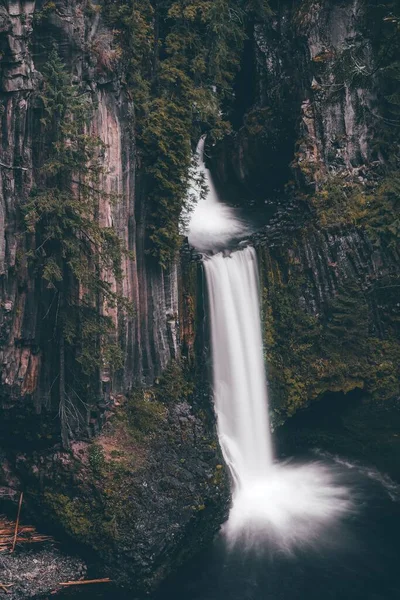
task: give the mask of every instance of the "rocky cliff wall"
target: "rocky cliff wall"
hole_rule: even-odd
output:
[[[112,45],[113,37],[102,21],[99,8],[89,2],[7,2],[0,10],[0,345],[0,502],[14,501],[24,489],[24,505],[31,518],[79,549],[102,573],[108,569],[117,585],[133,586],[138,596],[147,593],[216,533],[224,517],[229,491],[216,439],[213,413],[196,390],[194,380],[196,303],[192,285],[197,270],[184,262],[182,278],[178,259],[164,269],[149,252],[148,222],[150,207],[132,125],[133,103],[121,69],[112,68],[118,55]],[[129,253],[122,256],[122,280],[109,279],[112,288],[133,305],[132,315],[113,307],[107,311],[112,318],[123,357],[123,368],[112,374],[106,362],[88,397],[77,397],[70,408],[84,413],[84,426],[70,432],[69,451],[60,445],[58,378],[59,374],[59,345],[49,315],[54,308],[49,289],[28,258],[33,239],[27,235],[23,209],[38,184],[45,142],[42,128],[43,108],[40,104],[43,72],[53,45],[76,86],[90,101],[92,116],[87,133],[103,141],[98,216],[100,226],[114,228]]]
[[[199,545],[211,539],[224,516],[228,492],[208,398],[207,371],[207,338],[201,269],[184,250],[180,263],[163,270],[148,252],[148,190],[132,126],[133,102],[119,65],[120,54],[96,4],[64,1],[40,4],[12,2],[0,9],[1,91],[0,281],[1,427],[3,441],[1,483],[11,497],[23,488],[32,514],[86,547],[122,583],[134,580],[140,593],[150,590]],[[275,424],[330,391],[348,391],[361,387],[377,400],[397,397],[399,376],[398,242],[395,212],[399,195],[396,132],[386,99],[394,92],[386,74],[398,22],[383,2],[308,0],[299,3],[271,1],[272,15],[263,9],[249,25],[231,113],[236,130],[211,150],[211,164],[222,192],[268,224],[253,238],[259,255],[266,352]],[[49,309],[49,292],[28,261],[29,240],[24,233],[23,208],[37,182],[43,144],[37,95],[52,43],[80,87],[90,98],[93,114],[89,132],[104,141],[99,223],[115,228],[131,255],[123,257],[123,278],[111,286],[131,300],[135,312],[130,317],[115,309],[111,311],[123,353],[124,368],[112,374],[105,363],[94,391],[96,399],[87,412],[87,427],[67,453],[59,445],[57,394],[49,394],[57,377],[57,348],[50,329],[43,325]],[[194,13],[178,14],[177,23],[163,74],[168,80],[167,97],[152,97],[151,133],[159,134],[161,117],[170,114],[180,123],[174,75],[181,62],[174,42],[193,26]],[[179,143],[170,157],[165,136],[151,137],[150,150],[168,155],[167,168],[179,158]],[[205,94],[195,122],[199,134],[206,114],[215,115],[215,96]],[[145,45],[133,59],[146,75],[152,69],[139,61],[150,56],[148,39],[138,38]],[[117,10],[116,18],[129,31],[133,23]],[[144,2],[129,18],[149,16]],[[217,70],[219,85],[228,79]],[[146,392],[135,387],[154,383]],[[382,40],[390,45],[386,59]],[[163,186],[168,190],[169,177],[162,177]],[[127,401],[120,392],[133,391]],[[236,20],[232,38],[239,36]]]
[[[266,23],[256,25],[246,58],[248,71],[253,73],[247,104],[238,121],[240,125],[232,136],[214,149],[211,164],[222,189],[235,181],[237,203],[254,209],[268,224],[254,239],[259,253],[266,353],[275,421],[280,422],[300,408],[330,391],[347,392],[356,388],[363,389],[379,402],[399,395],[399,341],[397,293],[400,274],[396,216],[398,209],[398,124],[387,101],[394,89],[387,73],[394,69],[392,55],[398,41],[398,23],[391,4],[382,5],[352,0],[339,2],[270,3],[275,13]]]
[[[178,358],[177,314],[178,310],[177,265],[164,270],[146,253],[146,195],[141,185],[133,135],[129,126],[129,116],[132,106],[119,78],[102,65],[96,45],[104,44],[103,53],[111,52],[110,39],[96,12],[89,14],[86,4],[72,2],[39,6],[29,2],[11,2],[2,8],[1,35],[2,58],[1,65],[1,179],[0,227],[1,331],[1,396],[3,404],[11,404],[21,398],[33,398],[38,408],[45,405],[55,373],[50,364],[55,349],[42,343],[46,307],[41,303],[42,285],[28,265],[26,258],[27,244],[25,236],[22,209],[36,183],[37,165],[40,152],[40,113],[36,104],[42,68],[52,44],[56,44],[63,59],[72,70],[76,81],[89,92],[94,109],[91,134],[98,135],[105,145],[104,157],[103,196],[99,206],[99,219],[103,226],[114,226],[132,255],[124,258],[122,292],[133,304],[134,315],[126,319],[114,314],[124,355],[124,369],[114,377],[114,392],[125,391],[134,385],[151,383],[171,359]],[[103,387],[108,388],[110,375],[105,368],[102,374]],[[118,198],[115,203],[110,203],[110,192]]]

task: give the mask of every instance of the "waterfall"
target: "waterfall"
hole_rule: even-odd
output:
[[[272,448],[268,412],[268,401],[263,358],[260,319],[257,265],[254,248],[249,248],[233,253],[228,257],[218,254],[204,261],[209,298],[213,360],[213,369],[215,404],[218,420],[219,438],[225,460],[231,471],[237,487],[244,487],[253,481],[265,476],[272,465]]]
[[[205,165],[204,156],[205,137],[201,137],[197,149],[198,166],[196,179],[190,191],[190,196],[199,199],[190,217],[189,233],[188,237],[191,245],[201,252],[205,252],[222,250],[252,232],[250,226],[239,217],[236,210],[220,202],[215,184],[209,170]],[[203,192],[198,187],[202,182],[205,186],[207,191],[205,198],[201,197]]]
[[[204,176],[208,190],[207,198],[200,198],[190,221],[189,242],[204,254],[203,263],[206,276],[211,333],[214,400],[220,446],[232,479],[232,504],[229,518],[223,529],[229,541],[235,543],[240,540],[250,543],[271,541],[290,552],[294,545],[320,540],[324,530],[330,538],[329,528],[339,517],[353,509],[348,488],[340,483],[335,470],[319,462],[300,464],[292,462],[279,463],[273,460],[271,433],[268,414],[268,397],[264,363],[260,317],[258,271],[255,249],[249,246],[236,250],[221,251],[221,246],[230,247],[248,233],[249,229],[233,208],[224,205],[220,202],[210,174],[203,162],[204,140],[198,146],[199,170]]]

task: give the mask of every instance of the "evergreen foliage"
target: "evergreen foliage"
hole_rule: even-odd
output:
[[[145,191],[150,208],[148,218],[150,243],[149,251],[157,257],[164,268],[174,256],[179,244],[178,225],[190,181],[191,149],[203,131],[208,131],[210,140],[216,140],[230,130],[229,106],[233,98],[232,86],[238,69],[249,22],[266,17],[270,11],[266,1],[222,0],[205,1],[201,0],[126,0],[122,3],[115,0],[105,0],[104,14],[109,25],[117,30],[124,55],[124,70],[128,75],[128,82],[135,105],[133,120],[140,156],[140,163],[146,176]]]
[[[63,444],[68,445],[68,431],[72,422],[79,423],[79,412],[76,408],[76,399],[87,398],[90,387],[103,364],[116,369],[121,365],[122,356],[119,347],[110,341],[114,323],[106,312],[117,305],[128,310],[128,302],[113,288],[112,279],[120,280],[122,276],[121,263],[124,248],[114,229],[99,224],[98,209],[101,191],[102,161],[104,145],[99,138],[89,133],[92,105],[89,97],[72,84],[71,77],[57,53],[53,49],[43,70],[43,85],[39,98],[43,111],[42,124],[45,152],[36,179],[38,184],[24,208],[27,231],[34,248],[28,253],[37,273],[49,291],[49,305],[44,307],[46,320],[53,320],[54,336],[59,354],[59,393]]]

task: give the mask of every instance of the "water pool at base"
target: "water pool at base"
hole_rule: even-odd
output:
[[[231,549],[223,535],[188,566],[178,572],[160,591],[155,600],[398,600],[400,596],[400,516],[399,487],[375,470],[327,455],[317,456],[311,454],[309,460],[319,459],[322,464],[334,471],[339,479],[352,490],[354,509],[325,529],[321,530],[313,542],[302,544],[300,540],[288,553],[264,532],[260,531],[260,543],[249,547],[239,543]],[[313,521],[311,517],[308,524],[313,528]]]

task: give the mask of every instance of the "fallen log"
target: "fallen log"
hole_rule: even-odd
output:
[[[2,514],[0,517],[0,552],[13,552],[17,544],[40,543],[54,541],[52,537],[50,536],[38,533],[34,526],[20,524],[21,509],[23,496],[21,493],[17,517],[17,522],[8,521]]]
[[[29,538],[25,538],[21,537],[16,538],[16,543],[36,543],[48,541],[50,541],[53,539],[49,536],[44,536],[38,535]],[[7,540],[0,540],[0,547],[10,546],[13,542],[13,538]]]
[[[70,586],[81,585],[92,584],[103,583],[107,583],[111,582],[110,578],[101,578],[103,579],[82,580],[65,582],[59,583],[59,585],[65,587]]]

